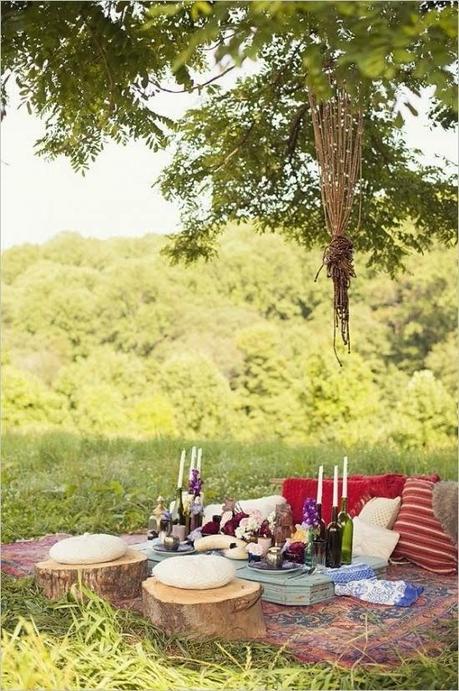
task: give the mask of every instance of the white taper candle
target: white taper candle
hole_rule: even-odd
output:
[[[347,498],[347,490],[348,468],[348,458],[349,457],[345,456],[343,462],[343,479],[342,492],[342,496],[343,498]]]
[[[336,507],[338,506],[338,465],[334,465],[334,472],[333,493],[333,506]]]
[[[186,451],[183,449],[181,453],[179,471],[178,482],[177,487],[180,488],[183,486],[183,479],[184,469],[186,457]]]
[[[322,504],[323,482],[323,465],[320,465],[319,468],[318,478],[317,493],[317,504]]]
[[[201,472],[202,454],[202,448],[199,448],[197,452],[197,469],[200,474]]]
[[[191,456],[189,473],[189,477],[191,480],[192,475],[192,471],[195,466],[196,454],[196,447],[193,446],[191,452]]]

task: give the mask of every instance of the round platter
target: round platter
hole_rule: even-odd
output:
[[[163,545],[159,544],[153,545],[153,550],[158,553],[171,555],[172,556],[176,556],[195,553],[194,547],[188,543],[180,543],[178,550],[167,550]]]
[[[258,562],[253,562],[248,564],[249,568],[256,570],[261,571],[275,575],[284,573],[289,573],[293,571],[297,571],[303,569],[303,565],[291,562],[284,562],[281,568],[276,568],[269,565],[263,561]]]

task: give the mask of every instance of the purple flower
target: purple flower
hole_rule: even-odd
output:
[[[198,496],[201,492],[202,486],[202,482],[199,471],[197,469],[193,468],[191,472],[191,476],[189,481],[188,492],[194,496]]]
[[[307,528],[313,528],[317,527],[320,523],[316,500],[312,498],[309,498],[305,500],[303,508],[303,525]]]

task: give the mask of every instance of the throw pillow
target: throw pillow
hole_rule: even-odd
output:
[[[272,495],[255,499],[242,500],[238,502],[244,512],[259,510],[264,518],[266,518],[275,510],[277,505],[286,503],[286,499],[282,496],[278,495]],[[222,515],[222,504],[210,504],[205,507],[204,511],[203,524],[211,520],[214,515]]]
[[[371,525],[360,519],[360,516],[353,519],[354,528],[353,541],[353,556],[376,556],[388,561],[397,543],[399,536],[395,531],[372,525]]]
[[[159,562],[153,569],[152,573],[160,582],[176,588],[196,590],[212,589],[224,586],[235,578],[236,571],[234,566],[229,560],[216,556],[198,555],[200,556],[171,557]]]
[[[128,546],[121,538],[112,535],[104,534],[93,534],[85,533],[84,535],[67,538],[60,541],[51,547],[49,554],[50,558],[62,564],[88,564],[101,563],[115,560],[121,557],[126,553]]]
[[[369,524],[387,529],[391,529],[398,515],[401,503],[401,497],[398,497],[391,499],[380,497],[376,497],[369,500],[363,507],[359,514],[359,518]]]
[[[406,559],[427,570],[440,574],[451,574],[457,570],[457,550],[443,529],[441,524],[434,514],[432,504],[432,495],[434,483],[426,480],[408,478],[402,493],[402,501],[401,508],[393,529],[401,535],[393,555],[394,559]]]

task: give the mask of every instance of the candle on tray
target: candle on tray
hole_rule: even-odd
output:
[[[323,465],[320,465],[319,468],[318,478],[317,493],[317,497],[316,501],[318,505],[322,505],[323,480]]]
[[[334,471],[333,492],[333,507],[337,507],[338,505],[338,465],[334,465]]]
[[[180,488],[183,486],[183,478],[185,461],[186,457],[186,453],[185,450],[182,450],[180,460],[179,473],[177,487]]]
[[[346,456],[344,457],[343,466],[343,479],[342,492],[342,496],[343,498],[347,498],[347,490],[348,468],[348,457]]]
[[[201,472],[202,454],[202,448],[199,448],[197,452],[197,469],[200,474]]]

